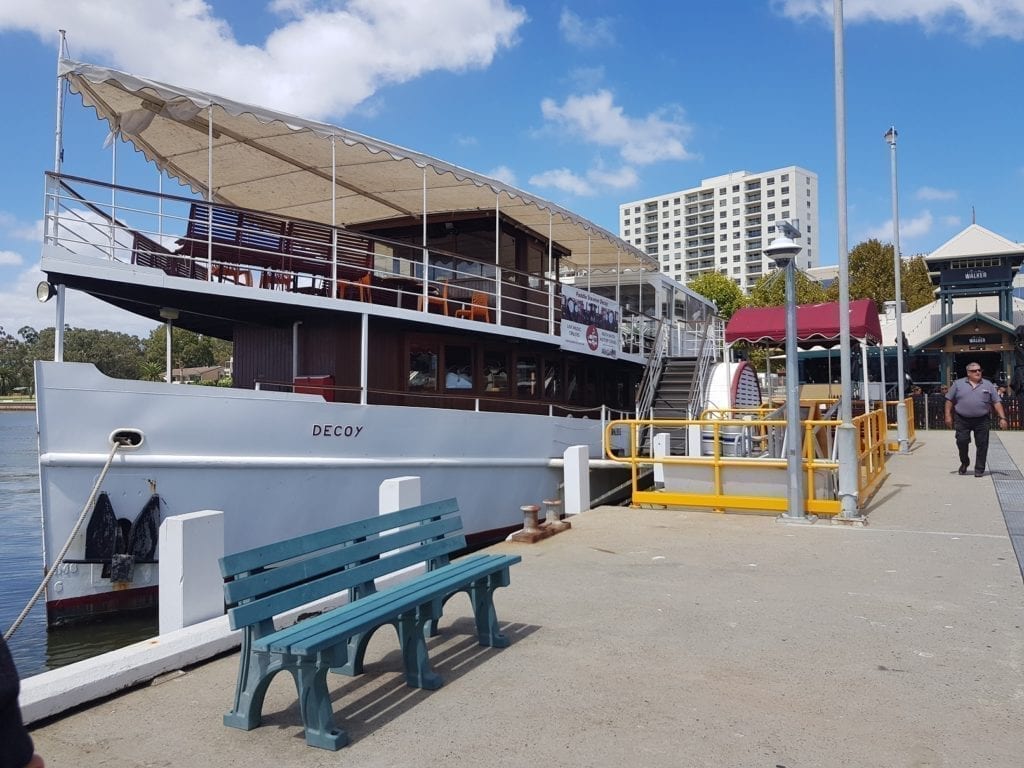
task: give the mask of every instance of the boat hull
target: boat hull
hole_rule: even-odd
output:
[[[467,535],[473,537],[522,525],[520,506],[556,495],[563,476],[559,462],[568,446],[587,445],[591,456],[600,455],[600,420],[393,406],[328,403],[319,396],[110,379],[86,363],[36,363],[43,541],[47,569],[64,545],[111,453],[111,435],[119,430],[136,430],[144,439],[139,447],[116,452],[99,487],[126,528],[155,493],[160,499],[160,519],[205,509],[224,512],[225,551],[230,553],[377,514],[380,482],[400,476],[420,476],[423,500],[457,497]],[[130,582],[111,582],[109,564],[87,561],[84,543],[91,509],[46,593],[49,623],[152,603],[158,579],[157,563],[135,563]]]

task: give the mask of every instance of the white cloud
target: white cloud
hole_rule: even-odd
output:
[[[585,20],[567,8],[562,11],[559,21],[559,29],[566,41],[573,46],[580,48],[595,48],[614,44],[613,20],[609,18],[599,18],[591,20]]]
[[[22,258],[20,254],[12,251],[0,250],[0,266],[19,266],[22,262]]]
[[[589,196],[595,194],[595,191],[588,182],[567,168],[544,171],[529,178],[529,184],[542,188],[554,188],[567,193],[579,196]]]
[[[19,221],[15,215],[0,210],[0,234],[5,236],[37,243],[42,240],[43,228],[43,220],[39,219],[33,222]]]
[[[43,304],[35,298],[35,286],[45,278],[37,263],[18,274],[14,280],[0,286],[0,324],[8,333],[15,334],[20,327],[30,326],[38,330],[55,325],[55,299]],[[71,327],[120,331],[141,337],[147,335],[158,324],[107,304],[80,292],[68,290],[66,294],[65,324]]]
[[[580,196],[590,196],[610,190],[619,190],[635,186],[638,180],[637,172],[630,166],[624,166],[616,170],[610,171],[599,166],[588,170],[583,177],[565,168],[550,170],[530,177],[529,184],[542,188],[553,188],[569,194]]]
[[[950,190],[944,190],[925,186],[918,189],[915,195],[916,199],[921,200],[934,200],[939,201],[956,199],[957,195],[956,191]]]
[[[961,217],[954,215],[949,215],[944,217],[940,220],[942,225],[949,228],[956,227],[960,227],[962,222]]]
[[[603,146],[615,147],[626,162],[642,165],[667,160],[684,160],[692,157],[682,142],[690,133],[690,127],[684,123],[679,115],[669,115],[666,110],[657,111],[639,119],[625,115],[623,108],[615,104],[612,93],[606,89],[594,93],[568,97],[562,105],[549,98],[542,99],[541,107],[544,118],[559,125],[571,135],[588,142]]]
[[[906,251],[904,240],[909,240],[926,235],[931,232],[934,222],[934,218],[930,211],[926,210],[916,217],[912,218],[900,218],[900,227],[899,231],[901,243],[901,252]],[[893,226],[891,217],[886,223],[867,229],[861,239],[877,239],[884,242],[892,242]]]
[[[966,36],[974,40],[1003,37],[1015,40],[1024,40],[1024,4],[1018,0],[848,0],[844,7],[844,21],[852,23],[874,21],[897,23],[918,23],[928,32],[943,31],[966,32]],[[783,15],[797,20],[820,19],[832,24],[834,0],[772,0],[772,6]]]
[[[76,58],[93,58],[140,74],[311,117],[341,116],[388,84],[407,82],[431,71],[446,70],[456,72],[487,67],[501,50],[515,46],[517,30],[526,22],[526,12],[504,0],[449,0],[441,4],[414,0],[351,0],[343,5],[283,0],[272,7],[290,17],[268,36],[263,46],[239,44],[227,22],[215,16],[210,5],[199,0],[153,3],[92,0],[87,3],[68,3],[63,0],[0,3],[0,31],[27,31],[55,44],[57,26],[70,30],[69,45]]]
[[[511,186],[517,186],[517,177],[514,171],[506,165],[500,165],[485,173],[486,176],[503,182]]]
[[[588,171],[587,176],[591,181],[606,188],[617,189],[625,189],[635,186],[638,181],[638,176],[634,168],[630,166],[623,166],[617,170],[610,171],[599,168]]]

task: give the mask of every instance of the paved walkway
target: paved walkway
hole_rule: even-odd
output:
[[[280,675],[270,687],[263,726],[249,733],[223,727],[220,720],[232,697],[238,655],[231,654],[35,728],[36,745],[51,766],[405,766],[409,765],[534,766],[897,767],[1016,768],[1024,762],[1024,590],[1007,523],[1018,543],[1024,506],[1024,433],[1000,434],[993,442],[989,477],[959,476],[951,433],[925,433],[910,455],[890,459],[890,476],[868,509],[868,527],[782,525],[760,516],[603,508],[574,519],[572,530],[535,545],[498,545],[524,554],[508,588],[498,591],[497,608],[514,642],[504,650],[481,649],[473,642],[468,600],[453,599],[442,637],[431,642],[432,658],[447,684],[436,692],[406,689],[392,632],[378,632],[367,656],[367,674],[358,678],[330,677],[338,722],[349,731],[353,743],[336,754],[304,747],[292,683]]]

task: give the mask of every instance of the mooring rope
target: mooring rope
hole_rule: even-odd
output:
[[[119,448],[126,444],[123,439],[114,439],[110,453],[96,481],[88,500],[61,551],[34,594],[20,614],[3,636],[5,641],[10,639],[30,612],[61,564],[81,526],[94,504],[96,496],[108,470]]]

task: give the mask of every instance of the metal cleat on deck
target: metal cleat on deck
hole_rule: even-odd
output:
[[[524,515],[524,526],[522,530],[514,532],[507,537],[505,541],[527,543],[534,543],[570,527],[570,523],[559,520],[559,515],[561,502],[557,500],[545,500],[546,518],[544,524],[539,524],[538,517],[540,506],[535,504],[529,504],[519,507]]]
[[[549,531],[554,534],[571,528],[571,524],[568,520],[563,521],[561,518],[561,499],[548,499],[542,501],[545,511],[545,520],[541,528]]]

